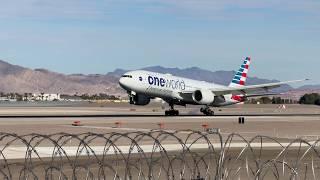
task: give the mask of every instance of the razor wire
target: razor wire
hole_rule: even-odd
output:
[[[91,180],[101,179],[106,180],[158,180],[162,179],[175,180],[217,180],[248,179],[252,180],[273,179],[320,179],[320,167],[319,140],[309,141],[302,139],[286,140],[263,136],[258,136],[248,139],[238,134],[223,136],[219,133],[212,133],[197,131],[177,131],[153,130],[149,132],[112,132],[103,134],[89,133],[78,134],[60,133],[47,135],[37,134],[20,135],[8,133],[0,133],[0,178],[8,180],[15,179],[23,180],[28,179],[64,180],[69,179],[76,180],[80,179]]]

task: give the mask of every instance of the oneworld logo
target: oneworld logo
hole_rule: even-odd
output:
[[[169,88],[174,89],[185,90],[185,88],[186,86],[184,81],[182,80],[173,80],[161,78],[154,76],[148,76],[148,81],[149,85],[153,85],[156,86]]]

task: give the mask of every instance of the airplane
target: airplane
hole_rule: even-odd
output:
[[[285,84],[304,81],[309,79],[262,84],[245,86],[249,68],[251,61],[251,57],[246,57],[230,83],[229,86],[225,86],[217,84],[180,77],[169,74],[164,74],[142,70],[137,70],[128,72],[123,75],[122,76],[119,81],[119,85],[125,90],[126,90],[129,96],[130,104],[143,106],[149,104],[151,99],[160,98],[169,104],[170,109],[165,111],[166,116],[179,116],[179,111],[174,109],[175,104],[183,106],[189,105],[202,105],[200,111],[205,115],[210,116],[214,115],[214,111],[209,107],[218,107],[231,105],[245,102],[248,98],[271,95],[275,95],[274,93],[270,93],[269,90],[279,87]]]

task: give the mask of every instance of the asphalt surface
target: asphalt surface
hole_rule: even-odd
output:
[[[163,109],[156,105],[141,107],[132,106],[125,104],[91,104],[86,106],[82,105],[74,105],[66,107],[59,107],[55,106],[49,107],[0,107],[0,132],[7,132],[21,134],[28,134],[32,133],[49,134],[60,132],[80,133],[87,132],[102,133],[114,131],[119,131],[123,132],[155,129],[159,129],[159,123],[163,123],[163,128],[167,130],[184,130],[188,129],[193,130],[203,131],[203,124],[207,124],[211,128],[219,128],[222,134],[239,133],[249,138],[258,135],[264,135],[281,138],[289,138],[291,139],[304,136],[307,137],[316,137],[320,136],[320,106],[312,106],[289,105],[284,109],[279,109],[277,105],[241,105],[215,109],[217,116],[203,116],[199,111],[199,107],[195,107],[179,108],[182,116],[175,116],[169,117],[163,115]],[[238,119],[239,115],[245,117],[245,124],[238,124]],[[70,125],[75,121],[81,121],[82,126],[76,127]],[[121,128],[115,124],[120,122]]]
[[[56,105],[36,106],[17,106],[13,105],[7,106],[2,105],[0,109],[0,132],[10,133],[22,136],[28,134],[41,134],[48,135],[62,132],[75,134],[79,134],[89,132],[103,134],[113,132],[125,133],[138,131],[143,132],[148,132],[154,129],[159,129],[161,123],[163,129],[170,132],[183,131],[176,135],[182,139],[186,139],[188,134],[185,130],[204,131],[204,125],[210,128],[216,128],[220,130],[223,140],[225,140],[233,133],[241,135],[245,139],[249,140],[259,135],[275,138],[280,142],[286,144],[298,138],[304,139],[308,142],[313,142],[320,138],[320,107],[314,106],[288,105],[285,110],[276,105],[241,105],[215,109],[216,116],[204,116],[199,113],[199,107],[178,108],[182,115],[178,116],[168,117],[163,115],[163,110],[159,105],[154,105],[143,107],[137,107],[124,104],[85,104],[87,105],[72,104],[61,107]],[[25,149],[19,144],[12,143],[6,150],[13,154],[7,154],[17,162],[23,163],[25,160],[18,160],[24,156]],[[231,156],[237,157],[241,150],[245,145],[241,142],[240,138],[234,138],[234,149],[231,153]],[[274,158],[277,153],[281,152],[281,148],[274,147],[272,150],[264,151],[263,159],[267,161]],[[42,142],[39,151],[45,158],[50,142]],[[69,142],[65,148],[72,155],[76,142]],[[175,151],[177,151],[177,147],[171,139],[167,139],[165,143]],[[241,166],[245,166],[241,160],[230,165],[231,169],[237,168]],[[97,140],[91,146],[99,151],[99,147],[104,143]],[[298,153],[288,153],[287,160],[295,160]],[[238,124],[238,116],[245,116],[245,124]],[[118,144],[126,149],[128,142],[121,140]],[[65,166],[66,174],[70,175],[72,171],[72,167]],[[243,178],[246,179],[246,172],[244,167],[241,173]],[[71,126],[75,121],[80,121],[80,126]],[[119,169],[119,174],[124,171],[123,166],[117,165]],[[4,146],[9,141],[1,140],[0,146]],[[266,145],[280,147],[267,141]],[[146,141],[143,144],[147,149],[149,141]],[[264,179],[275,179],[271,175]],[[97,170],[94,166],[90,168],[95,172]],[[312,164],[309,159],[306,159],[306,163]],[[79,176],[85,177],[85,172],[82,176],[79,172]],[[179,169],[178,163],[174,168]],[[43,170],[39,166],[39,173]],[[253,161],[248,164],[255,165]],[[87,164],[87,159],[82,161]],[[307,173],[311,175],[311,169]],[[19,175],[17,171],[14,177]],[[301,147],[298,143],[296,148]],[[193,164],[191,158],[189,163]],[[189,137],[191,142],[193,137]],[[135,161],[134,157],[131,161]]]

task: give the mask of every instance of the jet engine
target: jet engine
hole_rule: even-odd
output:
[[[197,103],[203,105],[209,105],[213,103],[215,99],[215,95],[209,90],[196,90],[192,95],[193,100]]]
[[[142,105],[146,105],[150,103],[150,97],[140,94],[135,94],[137,95],[131,95],[130,98],[130,104],[139,105],[144,106]]]

